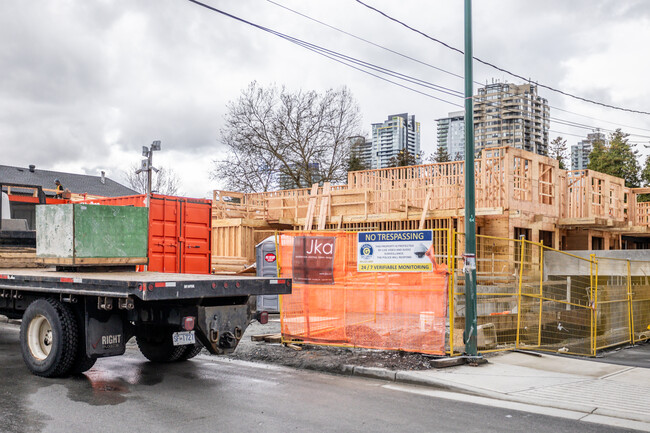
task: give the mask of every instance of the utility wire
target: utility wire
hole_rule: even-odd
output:
[[[376,47],[420,64],[462,79],[464,77],[444,69],[391,49],[358,36],[293,9],[272,0],[266,0],[270,3],[293,13],[307,19],[346,35]],[[553,121],[574,123],[576,125],[567,125],[579,128],[594,130],[599,129],[608,132],[614,131],[604,128],[591,126],[564,119],[557,118],[549,115],[549,119]],[[553,106],[548,107],[554,109],[594,120],[606,122],[617,126],[621,126],[650,132],[650,129],[646,129],[627,125],[619,125],[614,122],[610,122],[599,119],[589,117]],[[461,95],[464,93],[462,92],[446,88],[445,89]],[[483,102],[496,107],[500,105],[487,102]],[[478,81],[473,82],[481,87],[483,84]],[[638,135],[642,138],[647,136]],[[430,85],[434,83],[425,82]],[[524,113],[520,109],[519,113]]]
[[[460,92],[422,80],[411,77],[365,62],[359,60],[293,37],[249,21],[208,5],[197,0],[186,0],[190,2],[238,21],[279,37],[295,44],[301,46],[338,62],[375,77],[431,98],[462,108],[463,106],[395,82],[362,69],[351,65],[346,62],[351,62],[388,75],[408,81],[412,83],[427,87],[433,90],[461,98]],[[332,58],[337,56],[338,59]]]
[[[411,83],[425,87],[462,99],[462,92],[461,92],[423,80],[404,74],[367,62],[340,53],[290,36],[278,34],[282,38],[313,51],[320,53],[324,53],[375,71],[386,74],[395,78],[401,79]]]
[[[549,107],[553,109],[582,117],[593,120],[627,128],[635,129],[650,132],[650,129],[634,126],[622,124],[623,123],[614,122],[578,113],[572,111],[549,105]]]
[[[499,108],[501,111],[512,113],[516,113],[525,117],[532,115],[532,112],[520,108],[506,107],[500,103],[483,100],[481,95],[475,95],[472,100],[476,101],[474,107],[481,104],[491,107]],[[615,132],[614,130],[600,127],[596,127],[561,118],[550,116],[545,117],[550,121],[556,122],[561,125],[568,126],[575,128],[591,130],[593,131],[598,130],[611,133]],[[631,133],[627,136],[634,137],[645,138],[650,139],[649,135],[633,134]],[[491,116],[501,120],[505,120],[496,114],[485,111],[485,116]],[[584,138],[584,136],[575,135],[578,137]]]
[[[458,104],[442,99],[421,91],[405,85],[393,81],[381,76],[352,65],[337,57],[326,52],[320,51],[309,46],[297,43],[299,45],[309,50],[342,64],[364,73],[365,73],[379,79],[390,83],[409,90],[427,97],[441,101],[462,108],[462,105]]]
[[[371,45],[415,62],[429,67],[439,71],[461,79],[465,78],[462,75],[452,72],[404,54],[368,40],[331,25],[283,5],[272,0],[267,0],[268,2],[305,18],[334,30]]]
[[[378,75],[372,72],[379,73],[436,91],[441,92],[462,99],[461,92],[385,68],[340,53],[282,33],[249,21],[195,0],[187,0],[198,5],[269,33],[330,59],[359,71],[403,88],[439,101],[462,108],[464,106],[429,94]],[[597,128],[563,119],[549,117],[547,118],[566,126],[591,130],[598,129],[608,132],[614,132],[603,128]],[[521,109],[509,108],[508,111],[525,115],[529,113]],[[502,107],[501,105],[488,101],[479,101],[489,106]],[[650,138],[649,136],[629,134],[644,138]],[[566,134],[578,137],[583,137],[576,134]],[[267,0],[276,5],[275,1]],[[438,69],[432,65],[420,62]],[[493,115],[498,119],[502,117]],[[398,54],[399,52],[388,50]],[[474,99],[479,98],[474,95]],[[363,69],[369,69],[374,72]]]
[[[626,108],[588,99],[544,84],[536,83],[536,85],[551,91],[556,92],[565,96],[593,104],[617,110],[646,115],[650,115],[650,112]],[[360,0],[354,0],[358,3],[378,13],[386,18],[403,26],[410,30],[446,47],[463,55],[464,51],[452,46],[421,31],[412,27],[405,23],[389,15],[374,7],[367,4]],[[530,80],[520,75],[498,66],[492,63],[488,62],[474,56],[473,59],[483,64],[522,80],[525,82],[530,82]]]

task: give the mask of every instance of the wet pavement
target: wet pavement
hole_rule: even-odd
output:
[[[209,431],[243,432],[254,431],[347,432],[460,431],[467,432],[500,431],[579,432],[628,431],[582,421],[570,412],[537,412],[524,406],[493,406],[477,400],[464,401],[462,396],[449,397],[417,387],[369,379],[312,372],[201,355],[192,361],[165,365],[150,364],[131,344],[125,356],[99,360],[95,367],[83,376],[65,379],[45,379],[31,375],[24,366],[20,353],[17,325],[0,324],[0,432],[128,432]]]

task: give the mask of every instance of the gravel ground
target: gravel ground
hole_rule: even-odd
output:
[[[280,327],[279,317],[271,316],[268,324],[262,325],[255,321],[251,323],[247,329],[235,352],[227,357],[234,359],[283,365],[298,368],[310,369],[340,373],[346,371],[345,366],[379,367],[394,370],[423,370],[431,368],[431,357],[415,353],[396,351],[387,351],[356,348],[346,348],[326,346],[302,345],[300,351],[275,343],[251,341],[253,335],[280,333]]]

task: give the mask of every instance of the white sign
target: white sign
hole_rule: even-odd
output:
[[[433,272],[432,249],[432,230],[413,230],[409,231],[358,232],[357,254],[358,272]]]

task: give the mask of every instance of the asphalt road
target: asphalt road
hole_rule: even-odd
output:
[[[1,323],[0,328],[0,431],[5,432],[263,432],[483,432],[488,431],[511,432],[604,432],[627,431],[584,422],[426,395],[428,390],[374,380],[231,361],[202,355],[192,361],[167,365],[155,365],[148,362],[132,347],[125,356],[100,360],[85,376],[66,379],[45,379],[31,375],[23,364],[19,349],[17,326]]]

